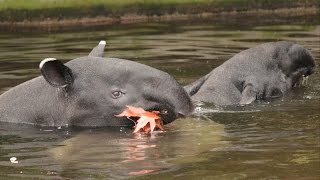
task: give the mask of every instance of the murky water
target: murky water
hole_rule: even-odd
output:
[[[318,68],[315,74],[311,76],[307,86],[297,88],[287,96],[269,103],[264,103],[241,107],[218,108],[210,105],[204,105],[196,111],[195,115],[186,119],[180,119],[166,126],[166,131],[152,136],[134,136],[131,129],[118,128],[77,130],[73,129],[43,129],[32,127],[24,127],[1,123],[0,130],[0,179],[106,179],[131,178],[144,179],[318,179],[320,175],[320,72]],[[64,61],[86,55],[101,38],[107,40],[108,46],[105,56],[129,59],[152,66],[170,73],[183,84],[189,83],[210,71],[241,50],[266,42],[280,40],[291,40],[296,41],[311,50],[319,66],[320,58],[320,25],[280,25],[237,27],[219,26],[207,24],[179,25],[150,24],[146,25],[112,26],[103,28],[82,30],[75,32],[0,32],[0,87],[1,93],[18,84],[39,75],[38,65],[41,60],[47,57],[55,57]],[[10,163],[10,157],[16,157],[19,163]]]

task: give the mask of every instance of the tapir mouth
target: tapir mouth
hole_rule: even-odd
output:
[[[302,68],[298,70],[292,74],[292,87],[297,87],[301,86],[306,85],[308,84],[308,80],[309,76],[310,75],[314,73],[315,69],[314,67],[309,67],[307,68]]]
[[[185,90],[181,87],[177,87],[177,88],[162,90],[166,92],[166,93],[162,95],[156,94],[157,95],[151,94],[144,94],[144,98],[147,103],[143,104],[148,106],[144,108],[146,109],[144,110],[153,111],[159,111],[160,113],[159,115],[164,124],[167,124],[172,122],[178,118],[183,118],[187,116],[193,112],[194,107],[190,98],[190,97]]]
[[[179,118],[179,114],[174,112],[174,110],[172,110],[172,109],[162,105],[158,105],[160,106],[151,107],[153,108],[148,108],[147,111],[156,111],[161,112],[157,115],[159,115],[164,124],[166,124],[170,123],[176,119]]]
[[[298,79],[293,85],[293,87],[298,87],[303,86],[308,84],[308,82],[309,76],[301,75],[303,76],[298,77]]]

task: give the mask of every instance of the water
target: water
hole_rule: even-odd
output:
[[[318,179],[320,175],[320,125],[320,77],[318,68],[315,74],[310,77],[308,85],[294,90],[285,97],[269,103],[260,103],[243,107],[233,107],[221,108],[210,105],[200,105],[194,116],[178,120],[166,126],[166,131],[158,133],[152,136],[144,135],[135,136],[131,134],[132,129],[118,128],[88,129],[81,130],[73,129],[55,129],[18,126],[2,123],[0,127],[0,179],[118,179],[123,178],[148,179]],[[171,74],[182,84],[187,84],[207,73],[240,51],[264,42],[280,40],[292,40],[304,45],[313,53],[319,66],[320,58],[320,25],[259,25],[243,26],[213,25],[209,23],[187,25],[155,24],[112,26],[73,31],[34,31],[0,32],[0,94],[16,85],[39,75],[38,65],[41,60],[47,57],[55,57],[64,61],[86,55],[100,40],[105,39],[108,45],[105,56],[129,59],[155,67]],[[16,157],[19,163],[10,163],[10,157]]]

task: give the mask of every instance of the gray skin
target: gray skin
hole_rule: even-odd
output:
[[[135,124],[124,117],[115,117],[116,114],[120,114],[125,108],[126,105],[144,108],[146,110],[156,110],[161,111],[161,117],[165,124],[171,122],[180,117],[189,115],[193,110],[193,105],[187,93],[178,83],[173,77],[166,73],[148,66],[127,60],[112,58],[103,58],[104,42],[93,49],[89,56],[77,58],[68,62],[64,65],[59,61],[51,59],[43,61],[40,65],[42,76],[33,79],[17,86],[11,89],[0,96],[0,121],[16,123],[24,123],[45,126],[80,126],[91,127],[114,126],[132,126]]]
[[[237,54],[212,71],[208,74],[196,81],[184,87],[191,97],[192,100],[196,102],[204,102],[213,103],[216,105],[226,105],[249,104],[257,100],[268,100],[285,95],[290,89],[298,84],[302,77],[306,77],[312,74],[315,69],[315,62],[311,54],[303,47],[292,42],[280,41],[276,42],[266,43],[243,51]]]

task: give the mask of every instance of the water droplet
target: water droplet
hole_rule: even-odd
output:
[[[10,160],[11,163],[18,163],[17,158],[15,157],[11,157]]]
[[[202,108],[200,107],[196,107],[195,110],[197,112],[201,112]]]

